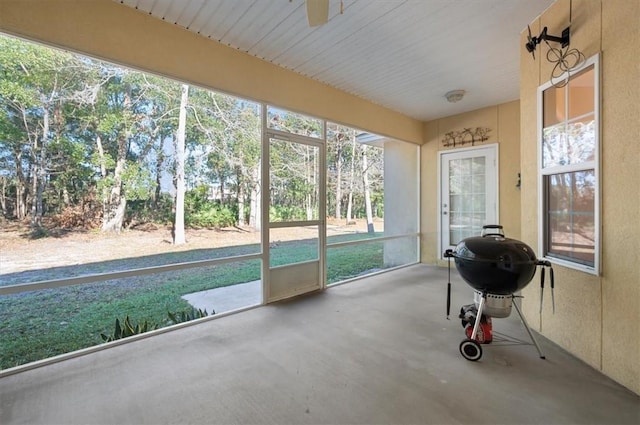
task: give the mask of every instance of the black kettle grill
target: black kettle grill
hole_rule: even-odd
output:
[[[495,317],[508,317],[511,311],[511,306],[515,306],[524,326],[537,349],[541,359],[545,358],[520,309],[512,300],[517,296],[513,294],[524,288],[533,279],[537,266],[542,266],[541,275],[541,312],[542,310],[542,293],[544,286],[544,267],[552,267],[550,262],[537,259],[532,249],[521,241],[504,237],[502,225],[485,225],[480,236],[467,238],[458,243],[455,249],[445,250],[444,257],[449,259],[449,275],[450,273],[450,258],[454,259],[456,267],[463,280],[475,290],[474,300],[477,313],[472,314],[470,319],[469,312],[460,311],[464,327],[466,322],[471,321],[473,328],[470,337],[462,341],[459,348],[462,356],[471,361],[479,360],[482,355],[482,348],[476,337],[482,320],[486,322],[486,318]],[[450,313],[451,293],[450,277],[447,289],[447,319]],[[553,296],[554,281],[552,268],[549,269],[552,292],[552,303],[555,304]]]

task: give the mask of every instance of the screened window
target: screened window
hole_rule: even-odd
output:
[[[597,273],[599,248],[599,201],[598,152],[599,148],[598,95],[598,57],[593,57],[577,72],[573,72],[563,80],[553,85],[549,83],[541,87],[539,91],[541,109],[540,176],[542,193],[540,205],[542,225],[541,246],[545,257],[565,265]]]

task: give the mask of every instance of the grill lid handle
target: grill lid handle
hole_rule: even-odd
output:
[[[499,236],[504,237],[503,225],[492,224],[494,225],[484,225],[482,231],[481,235],[482,237],[487,236]]]

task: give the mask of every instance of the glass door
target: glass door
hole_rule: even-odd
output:
[[[322,143],[316,139],[276,130],[268,130],[266,136],[268,140],[268,236],[268,268],[267,303],[316,290],[321,289],[323,284],[324,244],[324,223],[322,219],[325,203],[321,195],[324,161]]]
[[[441,254],[447,249],[454,248],[462,239],[473,236],[479,236],[485,224],[498,224],[497,201],[497,146],[493,146],[441,152],[440,164],[441,198],[440,204]]]

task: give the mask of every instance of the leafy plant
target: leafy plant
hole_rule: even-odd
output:
[[[109,342],[120,339],[147,332],[153,330],[158,329],[159,325],[152,325],[146,320],[141,324],[133,325],[128,314],[123,322],[116,318],[114,331],[110,336],[103,333],[99,334],[104,342]],[[181,311],[174,313],[168,312],[169,324],[173,325],[201,318],[209,316],[207,310],[197,309],[192,307],[191,310]]]
[[[108,336],[102,333],[100,335],[104,342],[108,342],[128,337],[134,335],[141,334],[158,328],[158,325],[151,325],[146,319],[142,324],[136,324],[135,327],[132,324],[128,315],[127,315],[125,319],[121,324],[120,320],[116,317],[115,324],[115,329],[112,335]]]
[[[29,239],[38,239],[47,237],[50,235],[50,231],[45,227],[41,225],[35,225],[31,230],[28,236]]]
[[[182,311],[174,313],[168,312],[169,322],[173,325],[189,321],[209,316],[208,315],[207,310],[197,309],[194,307],[189,311]],[[212,311],[211,315],[215,314],[215,311]]]
[[[295,206],[271,206],[269,212],[270,220],[273,221],[306,220],[306,211],[302,208]]]
[[[195,212],[191,212],[186,215],[185,219],[188,225],[192,227],[197,227],[218,228],[230,226],[235,224],[235,218],[230,210],[225,207],[220,208],[212,205],[204,209]]]

